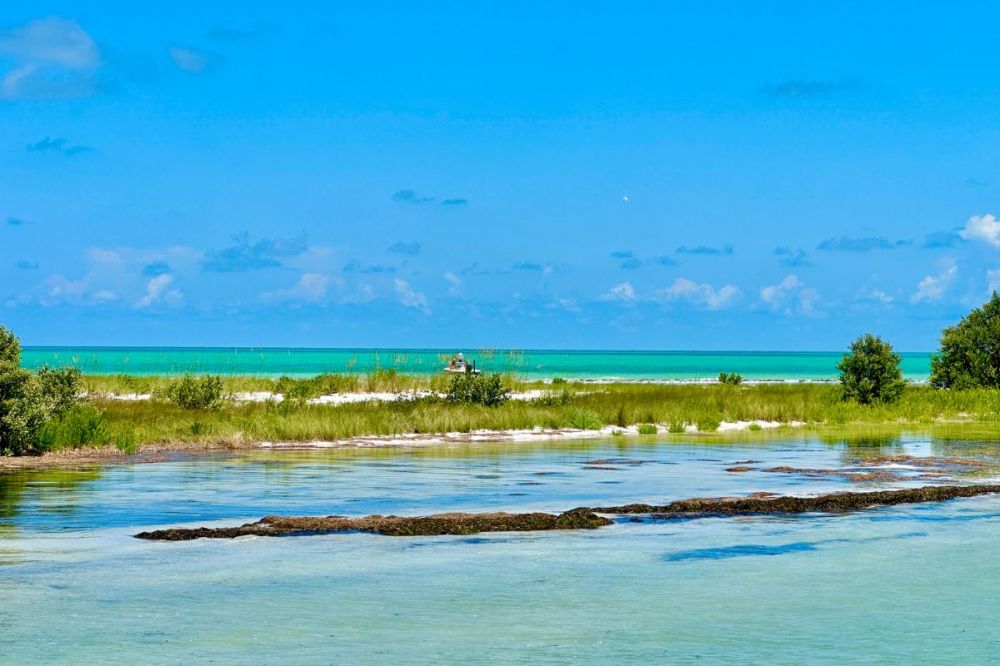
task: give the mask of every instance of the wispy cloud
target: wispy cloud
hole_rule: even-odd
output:
[[[872,289],[868,290],[863,290],[859,292],[855,299],[857,302],[864,303],[873,303],[883,305],[889,305],[893,303],[895,299],[890,295],[883,291],[878,289]]]
[[[779,82],[764,85],[761,90],[767,95],[777,98],[793,99],[822,97],[844,92],[857,90],[862,87],[859,82],[845,79],[837,80],[825,80],[802,78],[789,78]]]
[[[66,138],[56,138],[47,137],[35,143],[26,146],[27,152],[55,153],[67,156],[73,156],[78,154],[91,152],[94,150],[87,146],[76,144],[70,144]]]
[[[960,234],[961,237],[966,240],[984,242],[994,247],[1000,248],[1000,222],[991,213],[979,216],[974,216],[969,219]]]
[[[957,275],[957,267],[954,263],[950,263],[946,267],[940,274],[925,276],[918,284],[915,292],[911,295],[910,302],[914,304],[925,302],[932,302],[940,300]]]
[[[211,58],[208,54],[192,48],[175,45],[168,46],[168,53],[171,59],[177,68],[190,74],[199,74],[205,71],[211,62]]]
[[[631,303],[637,301],[637,294],[632,284],[628,282],[623,282],[611,288],[607,294],[601,300],[606,300]]]
[[[303,273],[293,286],[263,293],[260,298],[267,302],[293,302],[316,303],[322,302],[326,298],[331,285],[335,281],[330,276],[318,273]]]
[[[38,262],[32,262],[25,260],[16,261],[15,268],[24,271],[28,271],[37,270],[39,266]]]
[[[989,292],[1000,291],[1000,268],[995,269],[986,270],[986,278]]]
[[[420,254],[422,247],[420,243],[415,241],[411,242],[407,242],[399,241],[388,247],[387,251],[399,254],[414,256]]]
[[[443,277],[449,285],[448,290],[448,295],[453,296],[458,296],[462,294],[463,281],[461,277],[451,271],[447,271],[443,273]]]
[[[253,244],[249,243],[248,234],[244,233],[233,237],[235,244],[224,249],[208,251],[202,263],[202,270],[209,272],[239,272],[278,267],[282,266],[282,259],[297,256],[306,251],[308,247],[305,235],[292,239],[262,239]]]
[[[397,277],[394,281],[395,290],[399,301],[403,306],[414,308],[419,310],[425,314],[430,314],[426,296],[422,293],[412,288],[406,280]]]
[[[183,294],[179,289],[169,289],[174,280],[174,276],[167,274],[163,274],[152,278],[147,282],[145,294],[136,302],[135,307],[141,309],[149,307],[155,304],[162,303],[169,305],[180,305],[183,301]]]
[[[23,219],[15,217],[8,217],[5,223],[9,226],[16,227],[21,227],[25,226],[29,223]]]
[[[392,195],[392,199],[397,202],[418,205],[433,202],[434,198],[417,194],[413,189],[400,189]]]
[[[811,262],[808,259],[807,253],[802,248],[778,247],[774,249],[774,254],[779,257],[779,263],[785,266],[794,267],[810,266]]]
[[[851,252],[861,253],[876,250],[891,250],[909,246],[912,242],[905,240],[890,240],[884,237],[857,237],[837,236],[823,241],[817,246],[817,250],[824,251]]]
[[[468,204],[468,199],[464,198],[447,198],[441,201],[441,205],[450,206],[462,206]]]
[[[10,63],[0,78],[0,99],[16,100],[70,99],[92,95],[96,90],[95,75],[101,63],[99,50],[93,38],[74,21],[58,17],[30,20],[21,26],[0,32],[0,58]]]
[[[523,260],[513,264],[511,267],[512,270],[527,271],[542,271],[546,268],[540,263],[533,260]]]
[[[677,278],[671,286],[658,292],[658,296],[669,301],[686,301],[710,310],[720,310],[733,304],[741,296],[741,292],[735,285],[727,284],[718,289],[707,283],[698,283],[685,278]]]
[[[678,254],[711,256],[730,255],[733,253],[733,248],[729,245],[719,248],[703,245],[694,247],[681,246],[676,249],[675,253]]]

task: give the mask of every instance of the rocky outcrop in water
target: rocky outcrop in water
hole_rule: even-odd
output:
[[[879,506],[938,501],[996,493],[1000,493],[1000,484],[983,485],[933,486],[882,491],[834,493],[809,497],[782,496],[766,498],[752,497],[695,498],[676,501],[665,505],[632,504],[620,506],[593,508],[593,512],[607,514],[649,514],[666,518],[681,518],[711,515],[725,515],[789,514],[813,512],[837,513]]]
[[[338,516],[316,517],[293,517],[267,516],[257,522],[235,527],[180,529],[167,529],[141,533],[135,536],[142,539],[176,541],[203,538],[232,538],[249,535],[262,536],[288,536],[354,532],[365,532],[390,536],[464,535],[488,532],[505,532],[580,529],[593,529],[612,524],[612,521],[583,508],[571,510],[560,514],[538,513],[514,514],[500,512],[479,514],[449,513],[418,517],[383,516],[375,515],[359,518]]]
[[[392,536],[464,535],[488,532],[508,532],[583,529],[594,529],[612,524],[611,520],[599,514],[624,515],[648,515],[658,519],[678,519],[719,516],[811,513],[838,513],[880,506],[939,501],[1000,493],[1000,484],[982,485],[934,486],[883,491],[835,493],[810,497],[776,496],[760,493],[745,497],[695,498],[676,501],[665,505],[634,504],[594,508],[581,507],[558,514],[540,513],[513,514],[509,513],[451,513],[412,517],[374,515],[360,518],[338,516],[316,517],[293,517],[267,516],[257,522],[235,527],[166,529],[140,533],[137,538],[152,540],[179,541],[201,538],[234,538],[242,536],[294,536],[352,532],[364,532]]]

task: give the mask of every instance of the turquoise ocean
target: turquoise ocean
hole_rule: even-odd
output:
[[[200,348],[136,347],[25,347],[22,356],[23,365],[32,370],[46,364],[57,366],[73,365],[91,374],[169,375],[188,373],[273,376],[308,376],[324,373],[367,373],[379,368],[394,368],[403,373],[428,375],[440,372],[452,354],[460,350],[481,369],[490,372],[512,372],[526,379],[561,377],[569,379],[690,380],[714,378],[721,372],[736,372],[752,380],[831,380],[837,377],[836,365],[843,352],[817,352],[617,351],[539,350],[413,349]],[[930,368],[930,353],[903,353],[902,360],[903,375],[910,380],[927,380]]]

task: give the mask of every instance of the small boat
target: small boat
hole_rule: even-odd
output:
[[[475,360],[470,363],[465,361],[463,353],[459,352],[450,359],[448,364],[444,369],[445,372],[450,373],[458,373],[479,374],[480,371],[476,368]]]

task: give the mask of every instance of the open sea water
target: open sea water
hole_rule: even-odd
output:
[[[394,369],[407,374],[434,374],[441,371],[452,354],[461,351],[484,372],[512,372],[527,379],[564,378],[568,379],[681,380],[693,381],[716,378],[720,372],[736,372],[751,380],[834,380],[838,374],[836,366],[843,354],[839,352],[752,352],[509,350],[443,349],[439,350],[397,349],[195,348],[26,347],[22,355],[22,364],[31,370],[46,364],[57,366],[74,365],[88,374],[173,375],[187,373],[302,377],[325,373],[368,373],[378,369]],[[922,381],[928,378],[930,370],[930,353],[903,353],[902,370],[907,379]]]

